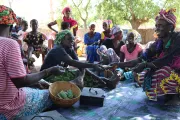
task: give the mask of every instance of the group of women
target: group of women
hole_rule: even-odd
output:
[[[116,56],[117,59],[122,62],[129,61],[138,58],[142,52],[143,51],[142,46],[139,42],[141,38],[140,34],[137,31],[133,30],[129,30],[127,37],[127,38],[124,43],[123,39],[122,41],[123,35],[123,30],[119,27],[121,26],[113,26],[111,20],[105,20],[103,23],[103,27],[104,31],[100,34],[99,32],[95,32],[95,27],[96,27],[95,23],[91,23],[89,26],[89,32],[84,35],[84,44],[88,46],[86,47],[87,61],[93,64],[95,60],[96,61],[98,62],[102,60],[102,55],[101,51],[103,50],[104,52],[108,50],[112,52],[106,52],[107,56],[109,56],[109,58],[112,59],[110,56]]]
[[[24,68],[23,61],[21,56],[19,44],[14,39],[9,38],[11,25],[17,22],[16,14],[8,7],[0,5],[0,53],[1,57],[0,62],[0,77],[1,81],[0,86],[0,120],[13,119],[18,119],[19,117],[31,115],[45,110],[52,107],[53,104],[49,96],[49,93],[47,89],[49,85],[41,79],[45,78],[51,75],[60,75],[65,72],[64,67],[73,66],[79,68],[79,72],[78,77],[70,81],[71,82],[77,85],[81,88],[83,87],[83,79],[86,71],[90,73],[92,72],[85,68],[92,68],[98,71],[103,71],[104,67],[100,64],[84,63],[80,62],[74,50],[74,44],[76,25],[75,29],[69,22],[72,32],[67,29],[57,33],[56,40],[56,47],[49,51],[45,59],[40,72],[28,75]],[[97,37],[101,46],[95,51],[103,60],[103,57],[109,55],[109,58],[107,64],[111,63],[110,66],[117,66],[121,68],[130,67],[134,76],[139,85],[142,85],[145,92],[150,100],[157,100],[159,95],[176,94],[172,97],[168,97],[173,104],[179,102],[175,95],[179,95],[179,85],[180,81],[179,72],[180,65],[179,63],[180,49],[179,45],[180,34],[174,31],[176,23],[176,19],[172,9],[168,11],[161,10],[159,14],[156,18],[156,32],[158,37],[150,47],[143,52],[139,46],[133,42],[137,38],[136,32],[132,31],[128,34],[126,44],[122,43],[122,31],[118,25],[111,28],[108,22],[103,22],[103,28],[108,27],[108,31],[104,32],[101,35],[94,32],[95,24],[90,24],[90,32],[86,36],[86,45],[93,45],[89,40]],[[38,32],[36,30],[38,21],[34,20],[30,22],[33,29],[30,35]],[[108,86],[113,82],[106,79],[100,79],[97,75],[91,74],[104,84]],[[66,14],[64,20],[65,21],[73,21],[72,18],[66,18]],[[66,9],[63,13],[70,14],[70,10]],[[56,20],[53,24],[58,23]],[[115,81],[115,86],[116,84],[118,81]],[[106,32],[110,31],[109,34]],[[93,41],[97,42],[98,40]]]

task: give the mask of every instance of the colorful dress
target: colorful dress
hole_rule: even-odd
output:
[[[45,35],[39,32],[35,35],[33,34],[31,33],[33,32],[28,32],[30,33],[25,34],[24,40],[23,41],[27,43],[28,47],[28,48],[33,47],[34,51],[34,54],[37,55],[35,56],[39,58],[40,54],[40,53],[47,54],[48,50],[48,48],[47,47],[43,45],[43,42],[47,39]]]
[[[63,17],[63,19],[57,19],[56,21],[60,32],[61,30],[61,23],[62,21],[67,22],[70,24],[71,31],[73,34],[73,31],[74,27],[77,32],[78,28],[78,24],[77,21],[71,18],[67,19],[66,17]]]
[[[147,68],[142,72],[139,75],[139,77],[138,82],[143,85],[143,89],[150,100],[154,100],[156,101],[158,96],[161,96],[167,94],[179,94],[180,79],[179,75],[180,71],[180,33],[173,33],[172,37],[165,46],[165,49],[163,49],[163,41],[159,39],[158,39],[151,45],[149,49],[146,49],[146,50],[142,55],[141,57],[142,61],[145,61],[153,63],[157,68],[161,68],[160,69],[152,70],[151,68]]]
[[[138,58],[139,52],[140,54],[143,50],[142,46],[138,43],[137,43],[135,48],[133,52],[129,53],[128,48],[127,50],[127,45],[123,45],[120,49],[121,52],[124,53],[125,57],[125,61],[128,61],[133,60]]]
[[[95,45],[92,44],[99,41],[97,40],[100,40],[101,36],[101,34],[97,32],[95,32],[93,37],[91,37],[90,38],[89,33],[86,33],[84,36],[84,43],[87,45],[86,49],[87,57],[87,61],[91,63],[93,63],[95,61],[99,61],[99,56],[96,51],[99,46],[97,44]]]

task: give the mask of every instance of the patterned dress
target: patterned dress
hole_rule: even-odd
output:
[[[146,68],[144,71],[139,74],[139,77],[138,82],[143,85],[143,90],[145,91],[147,96],[148,96],[149,100],[152,100],[157,101],[158,96],[161,96],[167,94],[179,94],[180,78],[179,74],[180,72],[180,46],[180,33],[173,33],[172,37],[165,46],[164,50],[163,47],[163,41],[159,39],[154,42],[142,55],[141,57],[142,61],[145,61],[153,63],[158,69],[155,70],[150,68]]]
[[[30,32],[26,34],[23,41],[27,43],[28,47],[28,48],[33,47],[34,52],[33,52],[36,56],[37,57],[39,58],[40,54],[40,53],[47,54],[48,50],[48,48],[47,47],[43,45],[43,42],[47,39],[45,35],[39,32],[35,35],[36,34],[32,34],[32,32]]]

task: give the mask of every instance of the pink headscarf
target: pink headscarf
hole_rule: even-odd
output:
[[[174,24],[172,25],[176,26],[176,16],[172,13],[176,11],[175,9],[165,10],[162,9],[159,13],[158,17],[157,15],[155,19],[157,21],[159,19],[163,19],[167,21],[169,23]]]
[[[69,7],[65,7],[62,12],[63,15],[67,10],[71,11],[71,8]]]
[[[103,23],[105,22],[107,24],[110,29],[114,26],[113,25],[112,20],[104,20]]]

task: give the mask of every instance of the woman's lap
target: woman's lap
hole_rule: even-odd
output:
[[[17,115],[15,118],[27,116],[39,113],[47,109],[48,108],[52,107],[52,102],[49,96],[49,91],[47,90],[43,90],[35,89],[27,87],[21,89],[23,89],[24,92],[25,90],[26,96],[26,102],[23,108]]]
[[[170,67],[166,66],[165,66],[160,69],[156,71],[155,72],[152,76],[152,80],[151,87],[150,89],[146,91],[146,94],[150,100],[157,100],[157,96],[161,96],[167,94],[177,94],[177,90],[176,90],[178,86],[179,86],[177,81],[175,79],[167,80],[168,79],[173,78],[171,77],[172,75],[172,69]],[[138,82],[143,83],[143,78],[146,72],[147,71],[142,71],[144,72],[140,73],[140,81]]]

